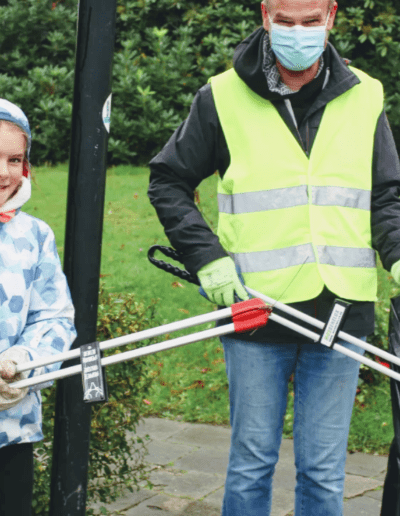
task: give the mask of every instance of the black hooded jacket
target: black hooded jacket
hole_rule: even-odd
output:
[[[175,132],[161,151],[150,163],[151,174],[148,194],[169,239],[173,247],[183,253],[185,267],[194,274],[206,264],[227,255],[218,238],[207,225],[194,203],[194,191],[201,181],[217,171],[222,178],[230,163],[230,155],[216,110],[210,85],[206,84],[197,92],[188,117]],[[305,153],[309,156],[326,106],[331,101],[360,82],[358,78],[348,67],[348,62],[341,58],[330,42],[324,52],[324,68],[318,77],[293,94],[284,96],[270,91],[262,68],[264,28],[260,27],[236,48],[233,62],[235,70],[241,79],[260,96],[271,101]],[[371,211],[372,244],[379,254],[384,267],[388,270],[400,259],[400,164],[394,141],[385,112],[382,111],[376,126],[373,157],[373,181]],[[344,329],[355,336],[368,335],[374,331],[374,303],[354,302]],[[325,289],[317,299],[291,305],[310,315],[325,321],[335,296]],[[298,335],[270,321],[266,327],[244,337],[256,341],[268,339],[280,342],[299,340]],[[297,124],[285,102],[286,97],[290,100]],[[329,79],[323,89],[327,73]]]

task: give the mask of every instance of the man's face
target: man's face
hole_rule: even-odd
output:
[[[263,2],[261,5],[264,29],[269,32],[270,24],[269,15],[273,22],[286,27],[290,27],[296,25],[300,25],[304,27],[322,26],[325,25],[328,13],[329,0],[269,0],[269,13]],[[331,11],[327,26],[328,31],[332,29],[337,9],[336,1]]]

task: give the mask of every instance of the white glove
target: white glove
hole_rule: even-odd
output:
[[[15,348],[10,348],[0,355],[0,410],[6,410],[11,408],[21,402],[28,392],[29,388],[11,388],[8,384],[27,378],[30,372],[29,370],[21,373],[16,373],[16,364],[26,362],[30,360],[29,354],[25,349],[14,347]]]

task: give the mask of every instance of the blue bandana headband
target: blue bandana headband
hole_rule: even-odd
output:
[[[12,103],[4,99],[0,98],[0,120],[8,121],[13,123],[20,127],[28,137],[27,148],[27,157],[29,162],[29,158],[32,138],[28,119],[24,113],[19,107]]]

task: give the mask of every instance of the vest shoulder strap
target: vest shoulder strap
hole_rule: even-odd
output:
[[[235,84],[243,86],[251,91],[252,91],[240,78],[234,69],[232,68],[215,76],[213,76],[208,79],[208,83],[210,83],[212,87],[213,93],[216,89],[218,90],[222,89],[222,91],[224,87],[231,87]]]
[[[375,101],[377,104],[377,108],[381,110],[383,109],[384,101],[384,94],[383,87],[382,83],[378,80],[372,77],[363,71],[355,67],[349,66],[348,68],[358,77],[364,87],[368,89],[368,94],[371,101]]]

